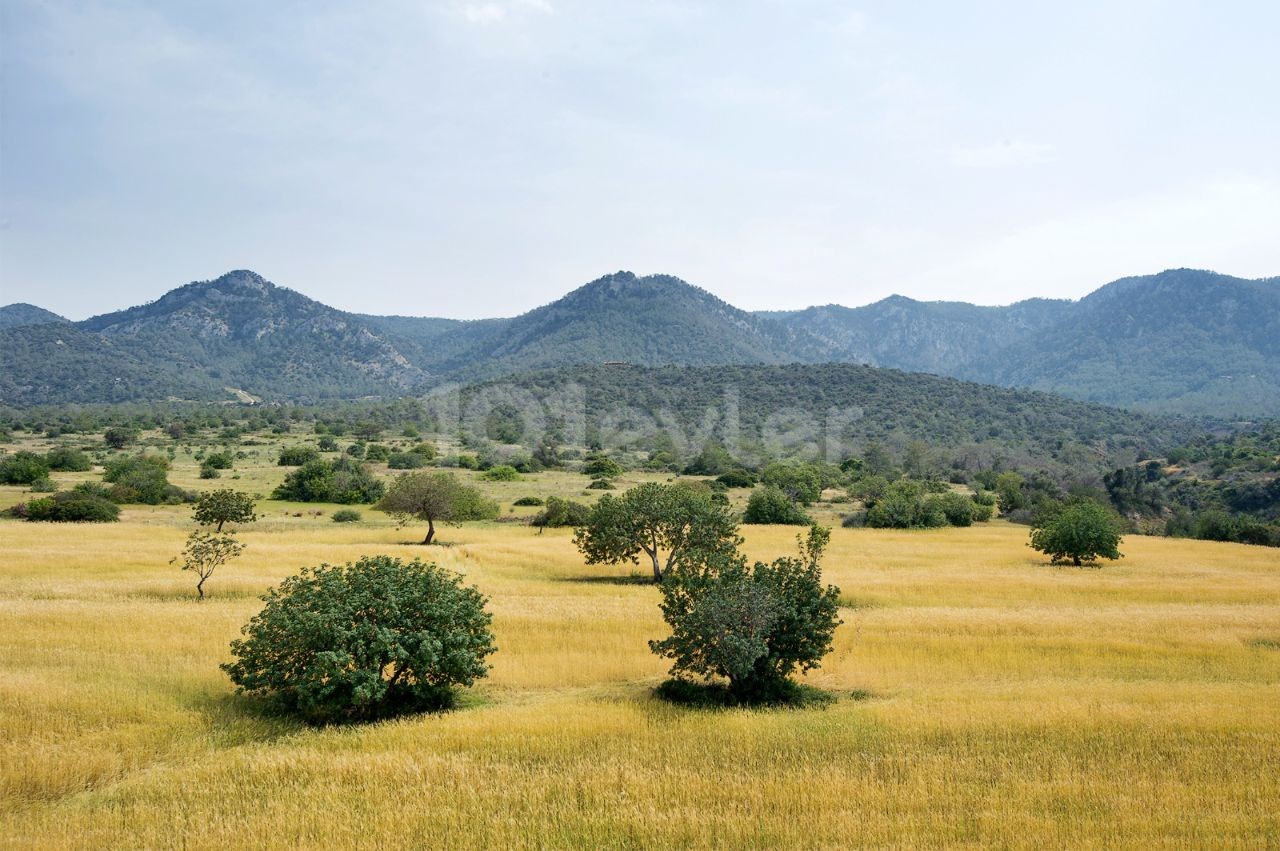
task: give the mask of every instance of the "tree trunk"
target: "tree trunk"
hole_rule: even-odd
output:
[[[198,597],[198,601],[202,601],[206,598],[203,591],[203,585],[205,581],[206,577],[201,577],[197,585]]]
[[[652,561],[652,566],[655,584],[661,584],[663,577],[662,571],[656,551],[649,553]]]
[[[435,529],[433,520],[428,519],[428,531],[426,536],[422,542],[423,545],[428,545],[432,544],[435,534]]]
[[[225,519],[219,519],[218,524],[216,530],[217,533],[221,533]]]

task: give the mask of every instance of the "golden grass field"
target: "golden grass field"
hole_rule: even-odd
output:
[[[839,695],[832,707],[805,710],[711,711],[666,706],[649,695],[666,670],[645,644],[663,633],[655,588],[601,581],[631,570],[584,566],[567,533],[494,522],[441,530],[446,546],[420,548],[421,529],[399,529],[374,511],[356,525],[291,514],[312,508],[266,503],[263,520],[241,532],[247,552],[208,581],[208,601],[195,603],[192,577],[169,564],[190,527],[186,507],[127,507],[119,524],[70,526],[0,521],[0,844],[6,847],[446,847],[1157,847],[1280,847],[1280,550],[1226,544],[1129,536],[1122,561],[1094,570],[1052,568],[1026,546],[1026,528],[997,523],[920,533],[835,528],[824,571],[846,602],[834,651],[808,681]],[[218,666],[264,590],[301,567],[375,553],[428,557],[460,572],[490,595],[498,646],[492,673],[453,712],[356,727],[319,729],[257,714],[234,694]],[[502,499],[580,488],[582,477],[546,474],[491,488]],[[747,551],[759,559],[792,552],[796,529],[746,527]]]

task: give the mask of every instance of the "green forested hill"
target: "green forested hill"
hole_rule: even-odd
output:
[[[25,303],[15,303],[0,307],[0,330],[11,328],[51,323],[64,323],[68,321],[64,317],[40,307]]]
[[[585,403],[589,431],[651,433],[655,424],[677,423],[685,439],[712,437],[762,455],[785,454],[765,445],[771,432],[786,440],[812,443],[819,453],[834,458],[874,441],[898,447],[913,439],[944,447],[975,470],[995,465],[1033,467],[1050,465],[1099,472],[1135,458],[1147,457],[1201,432],[1201,426],[1188,420],[1135,413],[1032,391],[1011,390],[929,375],[850,364],[653,368],[606,366],[561,369],[518,376],[466,389],[465,398],[501,398],[512,386],[538,400],[553,400],[546,415],[580,393]],[[737,434],[724,433],[725,414],[736,410]]]

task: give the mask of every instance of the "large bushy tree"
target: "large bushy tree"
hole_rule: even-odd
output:
[[[662,614],[671,629],[670,637],[649,643],[654,653],[672,659],[673,674],[728,679],[730,692],[744,703],[786,698],[789,675],[818,667],[830,649],[835,629],[839,625],[838,608],[839,588],[822,584],[820,562],[831,532],[815,524],[800,540],[800,556],[780,558],[771,563],[748,563],[739,553],[717,553],[704,558],[687,560],[670,571],[662,585]]]
[[[243,638],[232,642],[233,662],[222,665],[239,691],[272,699],[286,709],[315,722],[366,720],[447,706],[456,686],[469,686],[489,672],[485,659],[495,651],[485,597],[475,588],[462,585],[460,576],[416,559],[407,563],[388,556],[373,556],[342,566],[322,565],[305,569],[262,597],[267,605],[242,628]]]
[[[700,485],[645,483],[616,496],[605,495],[595,504],[584,524],[575,531],[575,543],[586,558],[587,564],[638,562],[642,554],[650,560],[655,582],[662,582],[665,573],[689,558],[703,559],[733,551],[741,541],[735,521],[726,506],[713,501],[710,489]]]
[[[1034,520],[1030,536],[1030,547],[1050,556],[1053,563],[1070,563],[1076,566],[1096,562],[1098,558],[1117,559],[1122,557],[1118,549],[1122,532],[1122,521],[1112,510],[1090,500],[1073,500],[1057,510],[1046,512]]]

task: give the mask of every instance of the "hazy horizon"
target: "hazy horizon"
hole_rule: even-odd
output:
[[[1078,298],[1115,279],[1186,266],[1252,279],[1280,274],[1280,114],[1262,107],[1280,86],[1280,64],[1272,43],[1280,8],[1266,3],[1099,2],[1039,9],[1004,4],[742,3],[655,2],[622,7],[561,0],[470,0],[366,6],[221,4],[216,9],[12,0],[0,9],[0,303],[30,302],[76,319],[155,299],[175,287],[241,267],[348,312],[467,318],[518,315],[616,269],[673,274],[746,310],[788,310],[832,302],[857,307],[896,293],[916,299],[1005,304],[1031,297]]]

